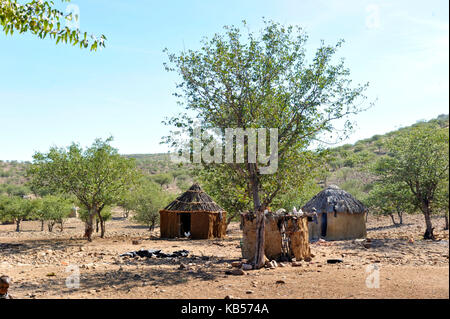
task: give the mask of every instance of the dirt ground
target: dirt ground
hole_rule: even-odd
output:
[[[314,256],[311,262],[301,262],[300,266],[294,267],[289,263],[274,268],[246,271],[244,275],[226,275],[226,271],[232,269],[231,263],[241,259],[240,243],[241,233],[238,222],[229,226],[227,238],[222,240],[193,240],[187,239],[165,240],[159,239],[159,230],[150,233],[146,228],[124,219],[117,213],[111,222],[107,222],[107,236],[103,239],[96,237],[90,244],[82,238],[84,226],[80,221],[74,218],[68,220],[63,231],[41,232],[39,222],[23,222],[21,232],[16,234],[14,225],[0,225],[0,273],[12,277],[10,292],[15,298],[141,298],[187,299],[196,298],[312,298],[449,298],[449,232],[443,230],[443,218],[432,219],[438,241],[425,241],[420,238],[425,228],[423,215],[406,216],[403,227],[392,227],[390,218],[369,216],[367,227],[370,243],[350,240],[327,242],[321,241],[311,244],[311,250]],[[159,249],[169,253],[184,249],[190,252],[189,257],[171,258],[137,258],[118,257],[123,253],[140,249]],[[328,264],[326,259],[340,258],[342,263]],[[79,271],[79,288],[76,278]]]

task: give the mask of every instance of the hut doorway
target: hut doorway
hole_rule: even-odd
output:
[[[327,213],[323,213],[322,215],[321,222],[321,237],[323,237],[325,238],[327,234]]]
[[[191,231],[191,214],[187,213],[181,213],[180,216],[180,235],[181,237],[185,236],[185,233],[187,233]]]

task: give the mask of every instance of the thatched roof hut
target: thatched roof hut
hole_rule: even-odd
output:
[[[363,238],[366,236],[365,213],[367,209],[362,203],[347,192],[334,185],[330,185],[316,195],[307,203],[302,208],[303,211],[310,213],[316,212],[318,215],[317,221],[309,221],[309,231],[310,239],[314,239],[323,238],[329,240],[351,239],[358,238]]]
[[[160,229],[162,238],[168,238],[185,237],[185,234],[190,234],[191,238],[196,239],[221,238],[225,236],[226,230],[226,211],[217,204],[213,200],[208,194],[206,194],[199,184],[195,183],[185,192],[163,209],[160,212]]]

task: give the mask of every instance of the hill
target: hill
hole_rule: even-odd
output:
[[[351,193],[363,202],[370,190],[374,176],[369,173],[367,169],[370,165],[374,164],[379,157],[386,154],[383,145],[385,140],[404,130],[408,130],[417,125],[437,125],[444,127],[449,127],[449,117],[447,113],[429,121],[419,121],[414,125],[406,127],[381,135],[375,135],[367,139],[360,140],[353,144],[347,144],[329,149],[329,159],[322,178],[317,183],[322,186],[334,184]],[[169,154],[129,154],[124,156],[130,158],[134,158],[138,167],[147,175],[169,192],[177,193],[188,188],[192,183],[194,179],[193,165],[180,165],[171,161]],[[27,186],[26,170],[30,162],[6,161],[0,161],[0,194],[5,193],[17,195],[23,195],[31,192]]]
[[[367,139],[360,140],[353,144],[348,144],[330,149],[327,171],[324,177],[320,182],[322,185],[336,184],[341,188],[351,193],[357,198],[364,202],[365,198],[372,187],[372,183],[376,177],[369,172],[369,167],[373,165],[381,156],[386,155],[386,151],[383,147],[384,143],[387,139],[395,136],[404,131],[409,130],[419,125],[436,125],[442,128],[449,127],[449,114],[443,114],[429,121],[419,121],[413,125],[401,128],[382,135],[375,135]]]

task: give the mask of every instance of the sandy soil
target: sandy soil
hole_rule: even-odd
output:
[[[240,276],[225,274],[232,268],[231,263],[241,259],[240,244],[241,233],[238,223],[231,223],[227,238],[222,240],[192,240],[188,239],[164,240],[158,238],[158,228],[151,235],[146,228],[117,216],[107,224],[107,236],[103,239],[97,237],[90,243],[82,239],[83,225],[78,219],[69,219],[63,232],[41,232],[39,222],[23,222],[21,233],[15,233],[15,225],[0,225],[0,274],[8,274],[13,280],[10,292],[15,298],[220,298],[228,296],[232,298],[449,298],[449,232],[443,230],[443,218],[434,218],[433,223],[439,241],[425,241],[420,238],[425,227],[422,215],[405,217],[404,226],[392,227],[390,218],[370,216],[367,224],[370,247],[358,241],[315,242],[310,245],[314,257],[311,262],[302,262],[301,266],[293,267],[290,263],[271,269],[251,270]],[[165,253],[185,249],[191,254],[184,258],[130,258],[118,257],[122,253],[143,249],[162,249]],[[78,270],[80,275],[79,288],[68,288],[66,282],[74,285],[72,269]],[[340,258],[342,263],[328,264],[327,259]],[[372,280],[379,274],[379,288]]]

